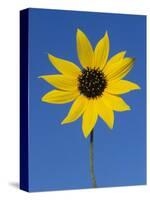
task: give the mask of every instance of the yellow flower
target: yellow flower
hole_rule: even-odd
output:
[[[110,47],[108,33],[106,32],[104,36],[97,44],[94,51],[91,44],[86,35],[82,31],[78,29],[76,34],[77,48],[78,57],[81,65],[83,69],[81,69],[75,64],[69,61],[55,57],[55,56],[48,54],[48,57],[50,61],[60,73],[56,75],[45,75],[40,77],[49,83],[57,88],[49,92],[42,97],[42,101],[47,103],[62,104],[74,101],[68,114],[62,122],[62,124],[70,123],[76,120],[82,116],[82,128],[84,136],[88,137],[95,125],[99,116],[112,130],[114,123],[114,111],[120,112],[130,110],[130,107],[119,95],[130,92],[130,91],[140,89],[140,87],[136,84],[126,80],[122,80],[128,73],[132,69],[135,59],[129,57],[125,57],[126,52],[124,51],[118,53],[108,60],[109,53]]]

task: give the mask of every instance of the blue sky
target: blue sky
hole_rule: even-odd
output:
[[[66,125],[61,125],[60,123],[68,113],[71,103],[62,105],[48,104],[41,102],[41,97],[47,92],[54,88],[37,77],[41,75],[54,74],[58,73],[48,60],[47,53],[72,61],[80,66],[77,56],[76,49],[76,32],[78,27],[86,33],[94,47],[99,39],[104,35],[105,31],[108,31],[111,46],[110,55],[111,56],[120,51],[127,50],[127,56],[136,57],[136,62],[132,71],[127,75],[126,79],[137,83],[143,88],[139,91],[134,91],[123,96],[127,103],[131,106],[132,110],[127,112],[115,113],[115,122],[114,129],[110,130],[102,120],[99,120],[95,128],[94,148],[95,158],[95,173],[98,187],[105,187],[146,184],[146,85],[146,30],[146,18],[143,16],[96,13],[48,10],[40,9],[30,9],[29,12],[29,191],[36,191],[85,188],[90,188],[91,184],[89,162],[89,139],[84,138],[81,128],[81,119],[73,123]]]

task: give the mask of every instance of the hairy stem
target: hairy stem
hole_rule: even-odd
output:
[[[97,187],[96,183],[96,179],[94,173],[94,149],[93,151],[94,143],[94,129],[93,129],[90,134],[90,169],[92,184],[93,188],[96,188]]]

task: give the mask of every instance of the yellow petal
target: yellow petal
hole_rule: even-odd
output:
[[[70,102],[77,98],[80,94],[78,91],[63,91],[57,90],[53,90],[49,92],[42,97],[42,101],[47,103],[62,104]]]
[[[62,122],[62,124],[64,124],[72,122],[76,120],[81,116],[84,111],[87,104],[87,100],[88,102],[87,98],[86,98],[83,96],[79,96],[74,102],[72,105],[70,110],[67,116]]]
[[[108,126],[111,130],[112,129],[114,124],[114,114],[113,110],[104,103],[103,98],[98,98],[100,99],[97,99],[96,103],[97,111],[99,115],[104,121]]]
[[[79,67],[73,63],[69,61],[62,59],[56,57],[49,54],[48,53],[48,57],[51,62],[59,72],[67,76],[76,77],[81,73],[81,71]]]
[[[88,100],[88,101],[84,114],[83,112],[82,128],[84,136],[87,138],[91,132],[95,125],[98,117],[97,110],[96,112],[95,100],[91,99],[93,100]]]
[[[107,63],[104,69],[103,70],[103,71],[106,75],[111,72],[118,63],[120,64],[120,61],[122,61],[126,53],[126,51],[121,51],[123,52],[120,52],[112,57]]]
[[[94,63],[95,67],[99,67],[102,70],[104,68],[108,58],[110,46],[109,43],[109,38],[107,32],[106,32],[103,38],[100,40],[96,46],[94,54]]]
[[[118,96],[112,95],[106,92],[104,92],[103,96],[103,100],[106,105],[112,109],[119,112],[130,110],[130,108],[122,98]]]
[[[122,94],[127,93],[133,90],[137,90],[141,88],[136,84],[132,82],[125,80],[120,80],[118,81],[113,81],[115,82],[111,81],[110,84],[108,81],[108,85],[106,89],[107,92],[113,94]]]
[[[84,68],[91,67],[93,62],[93,49],[91,44],[87,37],[82,31],[78,29],[77,32],[76,38],[77,44],[77,51],[79,60],[81,64]]]
[[[47,82],[57,88],[63,90],[68,90],[66,91],[70,90],[68,91],[73,90],[77,90],[77,84],[78,86],[77,78],[70,77],[62,75],[43,75],[45,76],[41,76],[39,77],[43,79]]]
[[[115,67],[114,65],[114,69],[113,69],[107,74],[105,74],[108,81],[109,79],[109,81],[112,80],[121,79],[126,76],[131,69],[132,69],[135,59],[133,58],[124,58],[122,61],[117,63]]]

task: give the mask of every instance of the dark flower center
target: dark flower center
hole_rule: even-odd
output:
[[[80,91],[80,93],[89,98],[94,98],[102,95],[103,92],[107,85],[107,83],[103,72],[100,70],[96,68],[91,69],[89,68],[85,69],[83,69],[82,73],[78,78],[79,83],[78,88]]]

